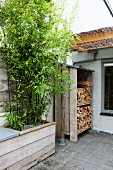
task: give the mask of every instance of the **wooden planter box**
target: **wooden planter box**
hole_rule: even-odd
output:
[[[26,170],[35,165],[39,162],[46,158],[52,154],[55,153],[55,131],[56,123],[52,122],[54,123],[49,123],[39,126],[23,131],[19,132],[19,136],[11,139],[5,140],[7,141],[0,142],[0,170]]]

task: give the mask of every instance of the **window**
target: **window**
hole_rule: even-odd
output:
[[[104,65],[104,110],[113,110],[113,63],[107,63],[105,64]]]

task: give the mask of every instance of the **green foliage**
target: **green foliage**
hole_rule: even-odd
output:
[[[8,127],[12,128],[16,130],[23,130],[24,123],[23,122],[23,121],[19,115],[16,115],[15,110],[16,110],[16,106],[14,103],[13,106],[11,108],[11,113],[10,110],[10,104],[7,102],[4,103],[0,106],[5,108],[3,109],[8,113],[4,114],[5,119],[6,118],[5,122],[5,126]]]
[[[16,113],[11,113],[13,112],[9,113],[8,115],[8,113],[3,116],[7,119],[6,120],[5,126],[8,127],[12,128],[16,130],[23,130],[24,123],[20,120],[19,121],[20,117],[17,115],[14,114]]]
[[[53,94],[65,94],[68,90],[69,92],[72,82],[69,78],[69,74],[64,69],[66,65],[66,57],[67,55],[66,50],[68,51],[72,41],[74,41],[73,33],[68,29],[68,23],[61,17],[62,9],[57,9],[53,1],[48,2],[45,0],[7,0],[5,4],[1,6],[0,13],[0,17],[2,32],[2,47],[5,52],[3,55],[8,67],[8,73],[12,82],[12,100],[16,102],[16,105],[18,105],[18,109],[12,109],[11,114],[6,115],[8,122],[8,126],[10,125],[16,129],[22,129],[22,126],[26,124],[37,124],[37,122],[41,122],[42,114],[47,113],[51,104]],[[11,107],[16,106],[12,101]],[[68,89],[66,84],[69,84]]]

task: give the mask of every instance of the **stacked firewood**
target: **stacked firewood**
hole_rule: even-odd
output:
[[[92,87],[92,82],[86,81],[79,81],[78,80],[77,85],[83,87],[84,86],[88,87]]]
[[[79,82],[81,81],[78,82],[77,95],[77,105],[86,104],[87,103],[91,103],[92,101],[92,82],[84,81]]]
[[[78,133],[80,133],[90,128],[91,128],[92,124],[92,106],[84,106],[82,107],[77,107],[77,127]]]
[[[90,128],[91,128],[92,124],[92,82],[84,81],[78,81],[77,96],[77,107],[78,105],[77,110],[77,126],[78,134]]]

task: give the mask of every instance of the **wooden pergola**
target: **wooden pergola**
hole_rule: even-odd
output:
[[[113,27],[107,27],[103,28],[99,28],[101,29],[85,32],[83,32],[79,34],[77,34],[77,37],[79,37],[79,40],[75,35],[76,45],[75,44],[71,45],[73,46],[73,50],[76,51],[83,51],[83,52],[85,51],[94,50],[106,48],[112,48],[113,46]]]

